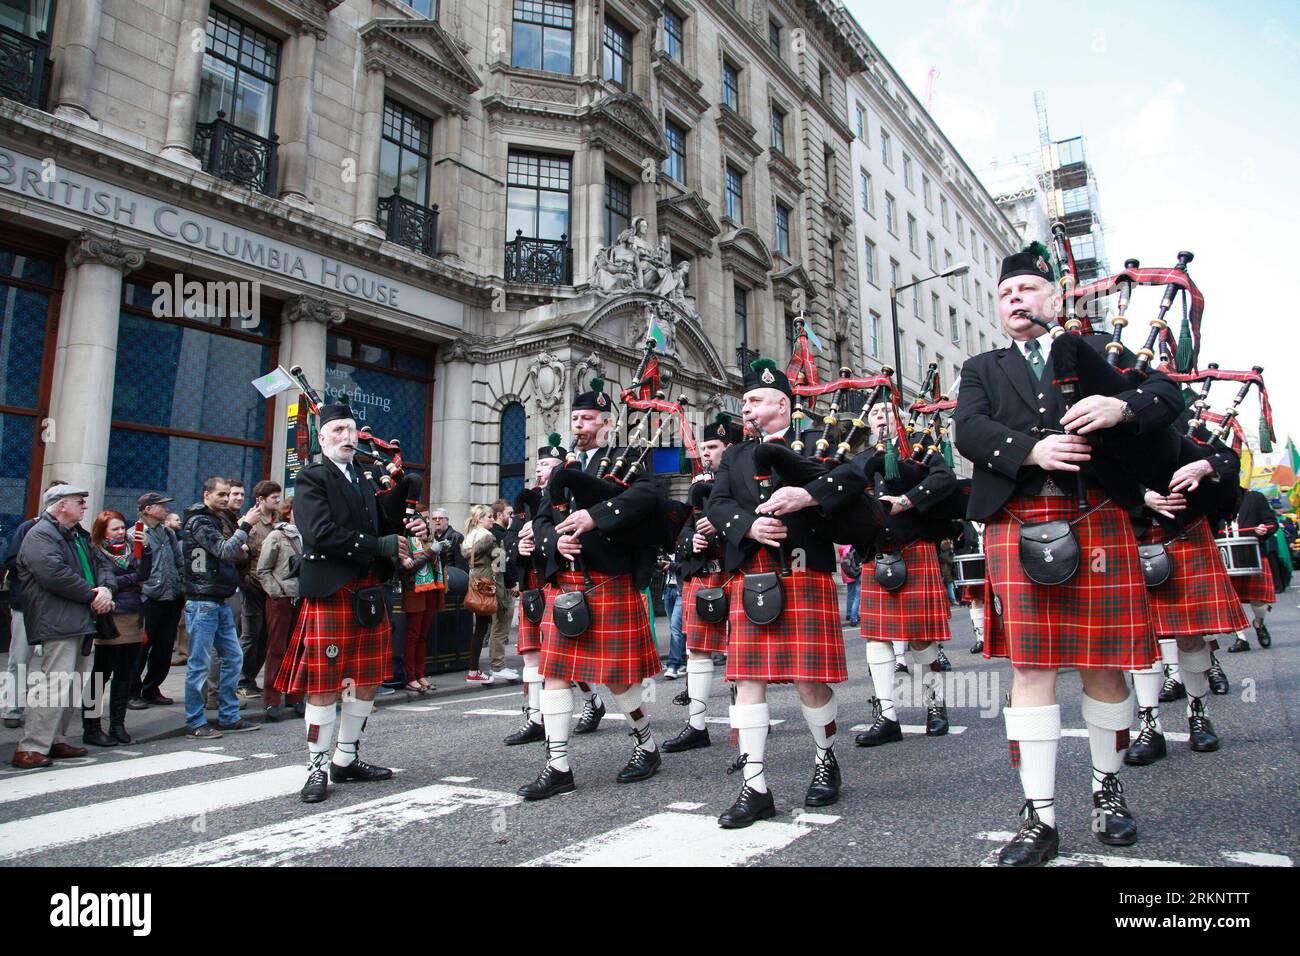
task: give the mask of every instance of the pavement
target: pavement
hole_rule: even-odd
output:
[[[398,770],[393,781],[333,787],[328,801],[308,807],[296,798],[306,774],[302,724],[294,719],[207,743],[174,736],[182,721],[180,705],[128,714],[136,742],[33,772],[0,767],[0,865],[627,865],[985,865],[1016,825],[1021,791],[1008,759],[1000,707],[1011,682],[1008,664],[967,653],[972,637],[967,613],[957,608],[947,652],[956,668],[948,695],[952,733],[926,739],[919,706],[901,709],[902,722],[915,728],[902,742],[868,750],[853,746],[851,728],[869,719],[871,687],[861,639],[846,629],[850,679],[837,687],[843,796],[834,807],[806,813],[801,806],[814,752],[793,688],[772,687],[768,775],[779,816],[742,831],[722,831],[715,821],[739,791],[739,777],[724,773],[735,754],[726,728],[728,685],[717,676],[710,701],[712,748],[665,756],[662,771],[649,782],[621,786],[613,780],[632,749],[624,722],[611,710],[597,733],[573,738],[569,749],[579,789],[548,801],[526,804],[514,792],[544,766],[542,744],[505,748],[500,740],[520,723],[521,687],[468,687],[459,673],[434,677],[434,695],[397,694],[381,701],[364,738],[363,757]],[[1059,866],[1292,866],[1300,854],[1300,588],[1281,596],[1270,618],[1273,648],[1219,656],[1233,685],[1229,696],[1210,698],[1209,713],[1224,743],[1215,754],[1193,754],[1174,733],[1186,731],[1183,702],[1162,705],[1170,756],[1151,767],[1126,769],[1121,776],[1141,833],[1133,848],[1105,848],[1090,834],[1089,759],[1076,675],[1062,673],[1059,689],[1065,735],[1058,760],[1058,825],[1063,846]],[[671,702],[684,683],[655,679],[646,704],[660,742],[685,724],[685,709]],[[21,731],[0,730],[0,758],[7,759]]]

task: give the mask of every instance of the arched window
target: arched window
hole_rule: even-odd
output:
[[[524,487],[526,448],[526,420],[523,406],[519,403],[511,403],[502,411],[500,442],[500,461],[499,494],[501,498],[512,502],[516,496]]]

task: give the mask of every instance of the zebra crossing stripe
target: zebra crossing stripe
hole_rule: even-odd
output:
[[[0,804],[78,789],[105,785],[155,775],[238,761],[237,757],[193,751],[176,752],[114,762],[52,770],[44,773],[27,775],[0,782]]]
[[[306,815],[136,860],[125,865],[141,867],[283,865],[372,838],[388,837],[403,826],[453,814],[463,809],[491,810],[519,804],[522,798],[506,792],[437,784],[316,814]]]

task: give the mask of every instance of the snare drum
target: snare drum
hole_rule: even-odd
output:
[[[971,553],[953,556],[954,576],[953,583],[955,587],[982,587],[986,580],[986,569],[985,556],[982,552]]]
[[[1248,576],[1262,573],[1263,569],[1258,539],[1250,536],[1228,536],[1216,539],[1216,544],[1229,576]]]

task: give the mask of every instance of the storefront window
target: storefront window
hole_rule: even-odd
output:
[[[525,484],[526,420],[523,406],[518,403],[511,403],[505,407],[501,418],[499,497],[512,502],[523,489]]]
[[[426,357],[381,343],[368,342],[347,334],[333,334],[328,337],[326,378],[322,393],[327,402],[346,402],[352,409],[359,427],[368,426],[376,437],[386,440],[399,439],[404,463],[420,471],[429,466],[430,410],[430,363]]]

